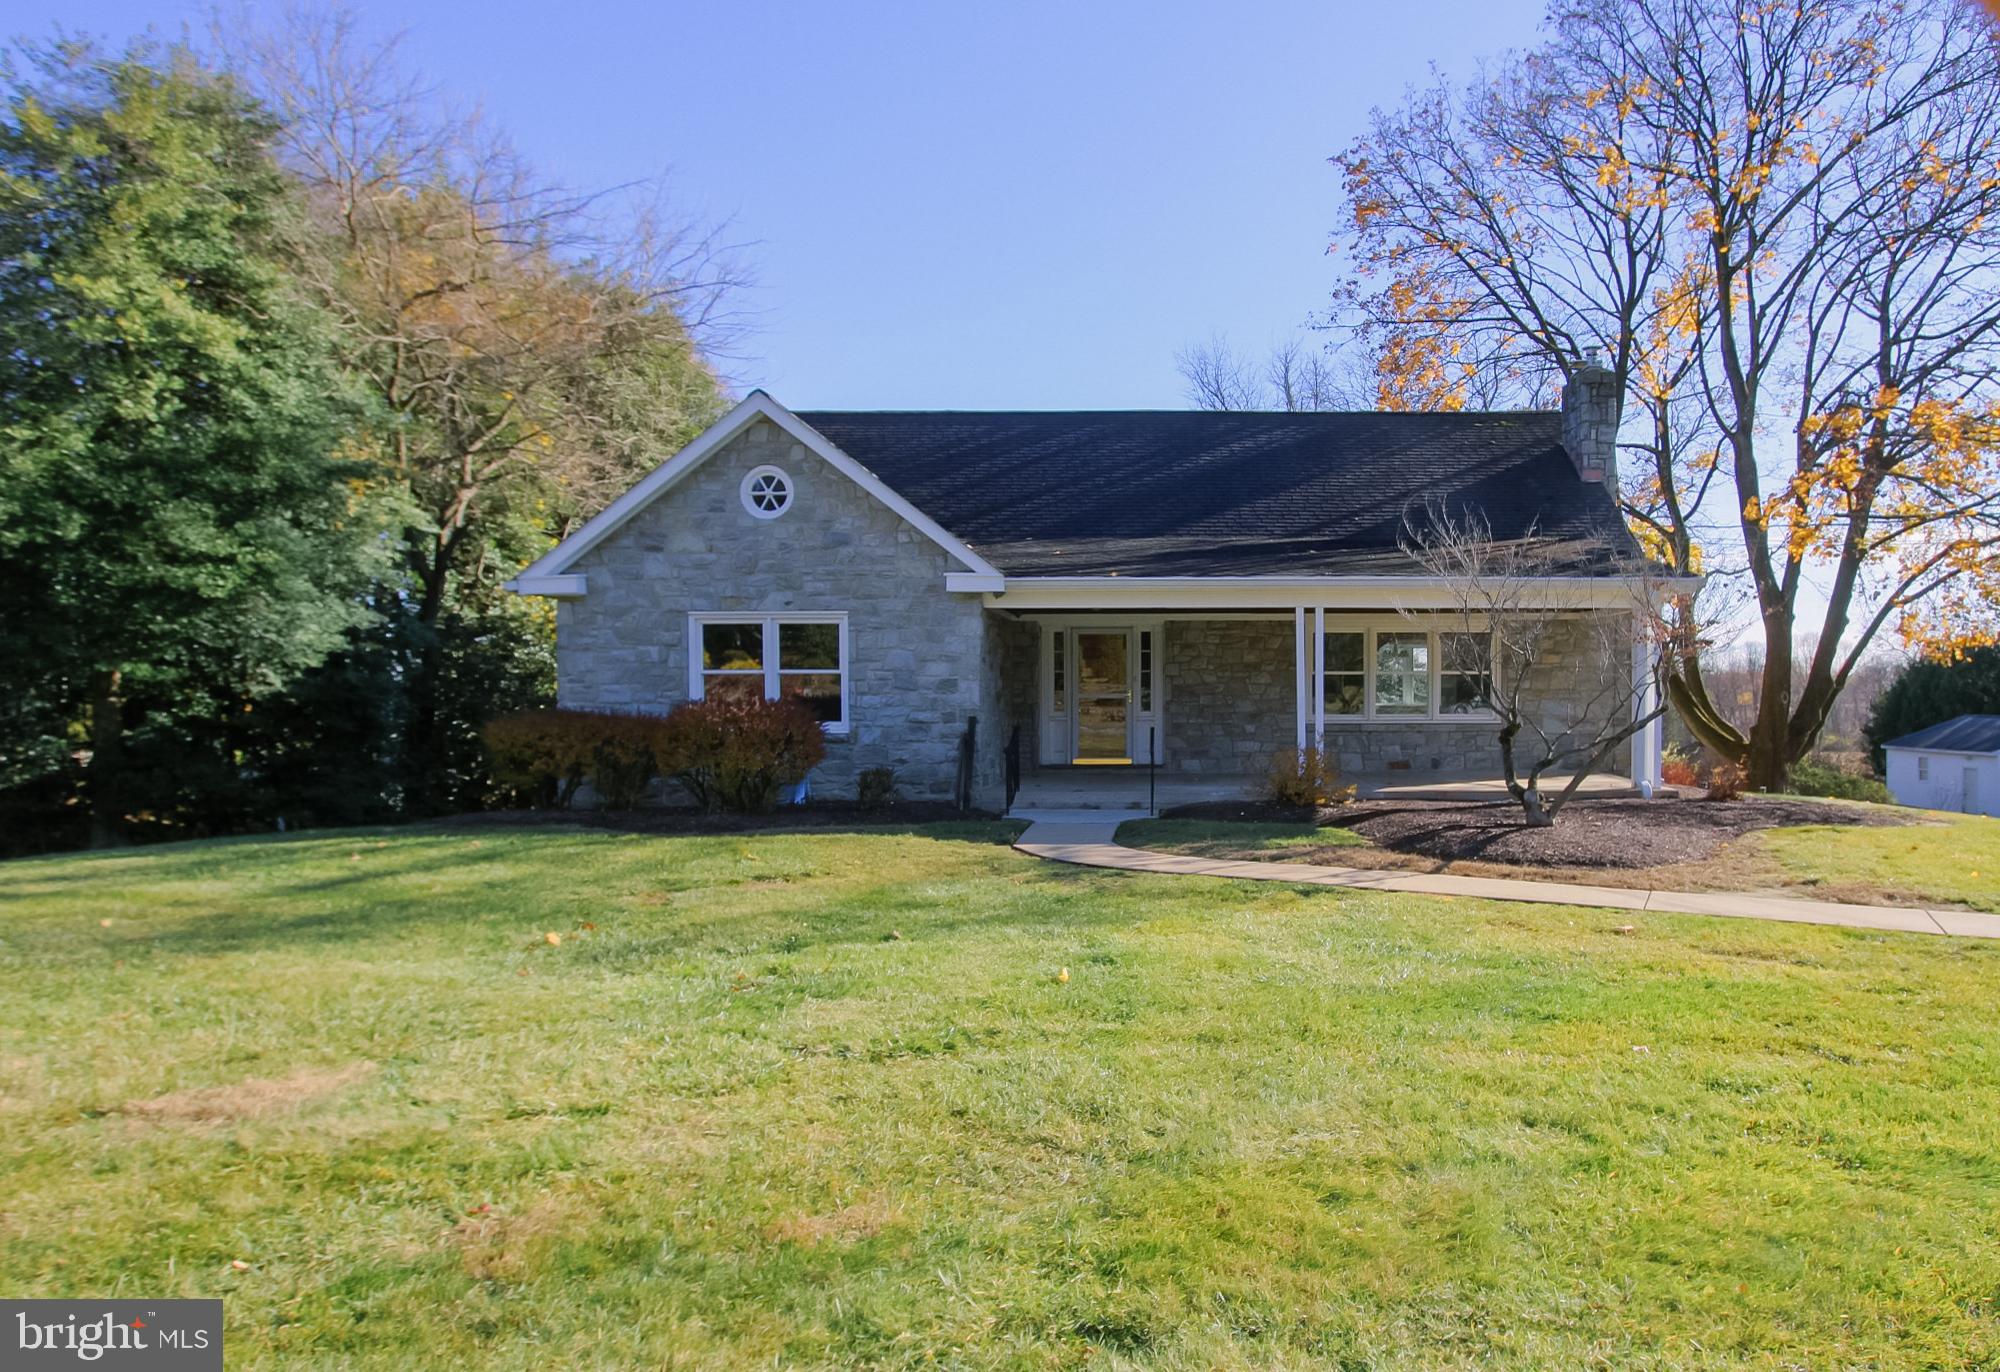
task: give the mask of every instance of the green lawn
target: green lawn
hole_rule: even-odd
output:
[[[1128,821],[1117,828],[1117,841],[1130,846],[1205,856],[1267,853],[1274,859],[1284,859],[1289,849],[1369,846],[1367,839],[1346,829],[1332,826],[1322,828],[1305,823],[1214,821],[1164,818]]]
[[[1932,813],[1925,817],[1934,823],[1898,828],[1858,829],[1839,826],[1813,826],[1775,830],[1756,836],[1755,842],[1795,880],[1822,887],[1830,899],[1849,892],[1880,891],[2000,913],[2000,819]]]
[[[1793,897],[1867,903],[1955,905],[2000,914],[2000,819],[1926,811],[1919,822],[1889,827],[1818,825],[1772,829],[1751,834],[1725,847],[1715,860],[1687,867],[1604,873],[1616,883],[1658,884],[1661,888],[1776,890]],[[1367,838],[1345,828],[1303,824],[1145,818],[1120,825],[1117,839],[1127,845],[1196,856],[1284,861],[1302,850],[1369,846]],[[1917,812],[1896,810],[1897,819],[1911,819]],[[1532,880],[1537,873],[1523,868],[1521,876]]]
[[[1114,873],[1033,862],[972,828],[661,839],[582,830],[429,830],[230,842],[0,865],[0,1296],[205,1295],[225,1300],[231,1367],[509,1368],[673,1366],[1567,1368],[1993,1367],[1999,1363],[2000,943],[1718,920],[1598,912]]]

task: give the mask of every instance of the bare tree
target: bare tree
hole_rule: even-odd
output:
[[[1298,338],[1291,338],[1273,346],[1265,363],[1265,386],[1277,408],[1289,412],[1308,412],[1342,409],[1341,392],[1335,372],[1324,350],[1310,347]]]
[[[1213,335],[1205,342],[1178,351],[1175,359],[1190,405],[1199,410],[1253,410],[1299,412],[1327,411],[1367,407],[1367,385],[1353,374],[1347,358],[1337,357],[1297,336],[1275,343],[1261,363],[1236,352],[1222,335]]]
[[[1184,348],[1176,354],[1175,364],[1184,381],[1188,400],[1195,409],[1214,411],[1239,411],[1263,408],[1260,381],[1252,364],[1237,355],[1221,335],[1212,335],[1208,341]]]
[[[1606,767],[1622,747],[1665,714],[1663,678],[1668,642],[1659,625],[1648,567],[1635,567],[1619,578],[1590,579],[1599,585],[1641,585],[1621,607],[1607,607],[1572,575],[1560,575],[1581,561],[1607,562],[1609,551],[1543,539],[1495,540],[1482,516],[1434,501],[1406,514],[1402,543],[1406,552],[1449,589],[1455,631],[1440,634],[1441,671],[1468,693],[1468,704],[1487,706],[1495,717],[1504,781],[1530,827],[1549,827],[1586,779]],[[1633,643],[1646,645],[1646,670],[1633,671]],[[1543,784],[1553,771],[1565,779],[1550,793]]]

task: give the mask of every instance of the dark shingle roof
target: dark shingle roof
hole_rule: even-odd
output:
[[[1889,741],[1883,746],[1893,748],[1909,748],[1981,753],[2000,752],[2000,715],[1966,714]]]
[[[1236,576],[1413,573],[1418,568],[1397,546],[1406,507],[1432,496],[1481,510],[1497,538],[1549,540],[1562,573],[1589,574],[1636,555],[1637,547],[1604,486],[1582,481],[1560,444],[1560,416],[1549,412],[1431,414],[1204,412],[819,412],[800,412],[802,419],[1008,575]]]

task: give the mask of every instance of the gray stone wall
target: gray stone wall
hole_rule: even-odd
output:
[[[1293,625],[1289,618],[1251,621],[1170,621],[1166,626],[1167,739],[1169,767],[1194,774],[1264,773],[1276,752],[1291,746],[1296,736]],[[1496,724],[1488,722],[1327,722],[1326,749],[1343,773],[1500,771]],[[1523,700],[1551,733],[1584,716],[1594,698],[1599,712],[1628,708],[1629,663],[1607,649],[1600,632],[1579,619],[1555,624],[1532,677],[1524,685]],[[1629,767],[1629,742],[1621,746],[1606,771],[1624,772]]]
[[[1039,765],[1039,699],[1041,628],[1035,621],[991,615],[994,632],[994,649],[1001,676],[1002,742],[1015,726],[1021,730],[1021,760],[1024,773]]]
[[[1173,620],[1164,625],[1165,743],[1168,768],[1197,774],[1266,772],[1276,751],[1292,746],[1295,740],[1294,625],[1290,618],[1265,620]]]
[[[573,566],[588,579],[584,598],[558,602],[559,702],[570,707],[662,714],[688,696],[689,612],[846,611],[849,625],[848,734],[829,736],[827,759],[810,779],[818,793],[851,797],[861,769],[894,768],[900,795],[948,800],[954,787],[958,743],[968,715],[981,717],[977,802],[997,809],[1003,730],[997,728],[1001,687],[988,616],[976,595],[953,595],[944,589],[944,575],[958,564],[930,540],[775,426],[761,419]],[[768,462],[784,469],[796,485],[792,507],[776,520],[754,519],[739,501],[739,483],[751,468]]]

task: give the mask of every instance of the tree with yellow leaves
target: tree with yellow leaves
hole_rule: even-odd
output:
[[[438,719],[436,627],[450,608],[474,604],[487,617],[537,613],[497,593],[500,584],[715,419],[723,392],[708,359],[727,337],[740,268],[716,236],[623,193],[578,193],[536,177],[505,140],[475,117],[456,115],[399,72],[394,44],[358,45],[349,14],[297,12],[270,32],[229,38],[245,76],[280,117],[283,160],[302,185],[309,212],[296,254],[306,286],[341,327],[344,364],[376,400],[380,469],[413,511],[402,549],[422,647],[413,673],[410,739],[411,811],[429,810],[448,722]]]
[[[1644,543],[1673,571],[1708,571],[1713,589],[1681,610],[1668,686],[1675,706],[1704,744],[1746,766],[1753,785],[1776,790],[1817,737],[1851,672],[1884,633],[1942,655],[1993,638],[2000,571],[2000,52],[1986,19],[1959,0],[1842,0],[1721,6],[1699,0],[1556,0],[1547,45],[1458,89],[1440,84],[1386,114],[1340,159],[1348,194],[1347,272],[1337,304],[1382,366],[1385,402],[1451,408],[1450,367],[1496,377],[1513,403],[1546,404],[1589,351],[1602,352],[1626,394],[1625,506]],[[1710,698],[1700,671],[1710,618],[1732,593],[1753,609],[1766,646],[1755,718],[1735,718]]]

